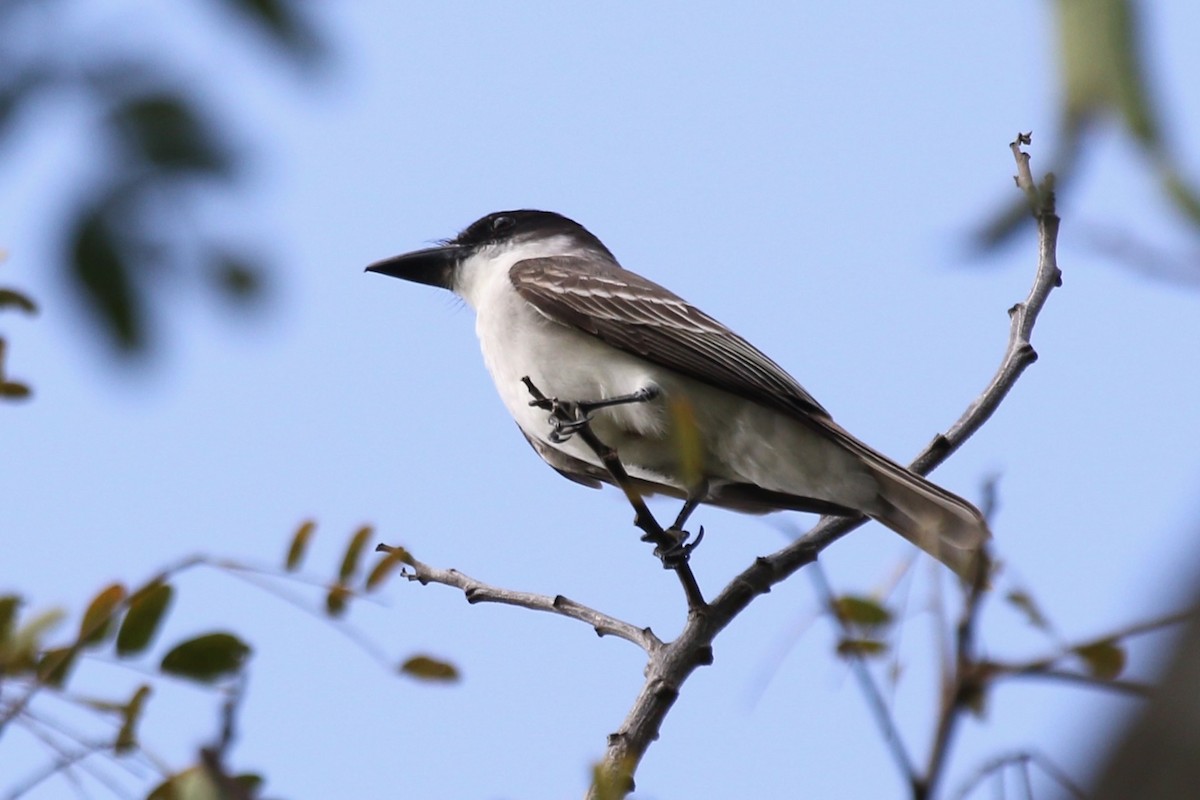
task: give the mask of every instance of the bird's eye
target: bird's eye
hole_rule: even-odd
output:
[[[501,215],[494,218],[491,223],[491,228],[493,233],[502,233],[513,227],[515,221],[512,217],[505,215]]]

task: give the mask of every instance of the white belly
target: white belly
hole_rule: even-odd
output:
[[[604,443],[616,448],[623,465],[632,476],[688,491],[701,478],[713,486],[720,483],[746,483],[781,492],[842,502],[875,488],[861,481],[861,471],[850,468],[847,453],[789,416],[670,371],[606,345],[597,338],[548,320],[511,290],[493,299],[477,317],[476,327],[487,368],[508,411],[529,436],[581,460],[601,467],[600,461],[578,435],[558,444],[550,441],[549,412],[529,405],[533,398],[521,379],[528,376],[545,396],[570,401],[591,401],[626,395],[651,386],[659,388],[660,396],[649,402],[623,404],[596,411],[591,427]]]

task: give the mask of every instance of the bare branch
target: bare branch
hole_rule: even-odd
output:
[[[500,603],[550,613],[585,622],[591,626],[599,636],[610,635],[631,642],[653,656],[662,648],[662,641],[648,628],[640,628],[559,595],[551,596],[500,588],[479,581],[457,570],[432,567],[409,556],[405,561],[413,570],[400,573],[408,579],[423,584],[434,583],[460,589],[470,603]],[[394,548],[380,544],[376,550],[391,552]]]

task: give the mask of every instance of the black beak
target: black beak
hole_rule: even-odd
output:
[[[367,267],[367,271],[452,290],[454,273],[458,265],[461,249],[458,245],[446,245],[412,252],[376,262]]]

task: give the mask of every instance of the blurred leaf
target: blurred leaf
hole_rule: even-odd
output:
[[[146,800],[229,800],[211,778],[204,766],[194,766],[169,777],[151,791]]]
[[[1165,190],[1179,212],[1189,220],[1192,225],[1200,226],[1200,197],[1192,186],[1188,185],[1180,175],[1172,169],[1167,171],[1163,178]]]
[[[671,396],[668,400],[668,411],[672,444],[678,456],[680,468],[680,475],[685,486],[697,486],[703,481],[704,471],[704,449],[692,405],[686,398]]]
[[[285,567],[288,572],[294,572],[301,566],[316,526],[315,521],[307,520],[300,525],[293,536],[286,556]]]
[[[261,295],[263,286],[263,269],[247,257],[227,251],[218,251],[213,257],[210,273],[214,285],[222,294],[231,299],[239,301],[250,301]]]
[[[1023,613],[1028,623],[1034,627],[1048,632],[1051,628],[1049,622],[1040,609],[1030,594],[1022,590],[1014,590],[1005,595],[1005,600]]]
[[[213,682],[241,670],[252,649],[233,634],[219,632],[199,636],[176,645],[162,658],[161,667],[163,672],[201,682]]]
[[[886,643],[878,640],[862,638],[843,638],[837,644],[836,651],[839,656],[844,658],[855,657],[869,658],[884,655],[889,651]]]
[[[120,583],[113,583],[102,590],[93,598],[84,614],[80,624],[79,641],[87,646],[101,643],[112,631],[113,615],[127,597],[126,589]]]
[[[244,793],[245,797],[249,798],[257,796],[265,784],[265,780],[263,776],[255,773],[244,773],[233,777],[232,780],[240,786]]]
[[[289,52],[292,57],[306,61],[313,61],[321,55],[322,45],[313,27],[300,11],[299,4],[291,0],[225,0],[226,4],[269,36],[276,45]]]
[[[7,307],[13,307],[30,314],[35,314],[37,311],[37,307],[33,300],[23,293],[13,289],[0,288],[0,309]]]
[[[44,649],[42,645],[43,638],[65,618],[65,612],[60,609],[50,609],[36,615],[22,626],[18,627],[7,640],[0,660],[8,674],[33,668],[35,662],[35,655]]]
[[[9,123],[23,107],[27,107],[42,89],[54,81],[55,77],[53,70],[43,63],[19,66],[7,62],[3,73],[0,77],[0,140],[6,135]]]
[[[893,613],[876,600],[870,597],[850,595],[844,595],[833,600],[833,610],[839,620],[848,625],[869,629],[877,629],[890,625],[893,620]]]
[[[75,221],[71,239],[72,262],[71,270],[76,281],[84,291],[86,300],[98,314],[118,346],[129,351],[141,349],[146,344],[142,303],[133,283],[130,265],[114,234],[105,209],[110,197],[102,197],[90,206],[83,209]]]
[[[233,172],[233,157],[226,145],[217,138],[210,125],[182,94],[170,90],[158,89],[117,103],[110,113],[110,123],[125,141],[131,155],[166,172],[194,173],[227,176]]]
[[[456,682],[461,678],[457,669],[453,664],[422,655],[411,657],[401,664],[399,671],[403,674],[422,680],[434,682]]]
[[[146,701],[151,693],[151,687],[143,683],[136,691],[128,703],[122,707],[122,723],[118,731],[114,744],[115,753],[128,753],[137,747],[136,727],[141,719]]]
[[[13,632],[17,616],[17,612],[22,604],[22,600],[20,596],[12,594],[0,595],[0,649],[3,645],[9,639]]]
[[[333,617],[339,617],[344,614],[347,608],[348,602],[352,595],[350,588],[343,584],[337,583],[330,587],[326,597],[326,609],[328,614]]]
[[[1124,648],[1116,641],[1111,639],[1106,639],[1073,648],[1073,652],[1083,660],[1089,672],[1093,677],[1103,680],[1112,680],[1118,677],[1123,671],[1126,665],[1127,655]]]
[[[353,534],[343,558],[339,573],[339,583],[349,583],[356,573],[361,556],[368,539],[373,533],[373,527],[369,525],[363,525]]]
[[[15,381],[6,381],[0,382],[0,396],[9,399],[23,399],[27,398],[31,395],[32,391],[28,385]]]
[[[76,646],[69,646],[49,649],[43,652],[37,666],[37,678],[43,684],[59,688],[65,684],[66,679],[78,656],[79,650]]]
[[[612,770],[606,770],[601,762],[593,765],[592,774],[592,795],[598,800],[624,800],[633,789],[633,781],[632,777],[636,762],[632,757],[627,757]]]
[[[407,553],[400,547],[387,552],[374,566],[366,579],[365,586],[368,591],[378,588],[394,570],[399,565],[406,562]]]
[[[116,651],[118,656],[125,657],[136,655],[146,649],[156,634],[173,597],[173,587],[159,580],[136,592],[131,601],[129,609],[119,629],[116,642]]]

